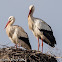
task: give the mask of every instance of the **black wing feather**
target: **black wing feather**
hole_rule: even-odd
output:
[[[31,46],[29,42],[29,38],[21,37],[22,36],[18,37],[20,39],[26,43],[30,48],[31,50]]]
[[[48,31],[43,29],[39,30],[42,31],[44,36],[50,41],[50,44],[46,42],[48,41],[44,40],[46,43],[53,47],[54,47],[54,46],[56,43],[55,37],[53,36],[53,32],[52,31]]]

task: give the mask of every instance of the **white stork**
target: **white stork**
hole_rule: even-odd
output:
[[[38,42],[38,52],[39,50],[39,39],[43,40],[42,41],[42,45],[41,43],[42,49],[41,49],[43,53],[43,41],[52,47],[54,47],[56,43],[55,37],[53,36],[53,32],[51,28],[46,22],[41,19],[33,17],[33,13],[35,8],[34,9],[34,5],[30,5],[29,8],[28,21],[29,28],[33,33],[36,38],[37,38]]]
[[[31,45],[30,45],[28,36],[26,32],[25,32],[23,28],[17,25],[13,25],[14,21],[15,23],[15,18],[12,16],[10,16],[8,20],[9,20],[5,27],[6,28],[6,32],[8,36],[13,43],[15,43],[16,48],[17,48],[17,44],[18,45],[27,49],[31,49]]]

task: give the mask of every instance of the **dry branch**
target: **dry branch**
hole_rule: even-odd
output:
[[[4,62],[2,61],[6,60],[6,62],[10,62],[8,61],[12,62],[10,61],[15,62],[57,62],[56,58],[55,58],[52,56],[45,54],[41,53],[40,51],[32,50],[24,50],[20,48],[16,49],[12,47],[8,47],[10,48],[4,48],[0,49],[0,62]]]

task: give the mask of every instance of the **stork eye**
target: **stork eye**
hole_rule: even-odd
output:
[[[11,19],[11,18],[10,17],[10,19]]]

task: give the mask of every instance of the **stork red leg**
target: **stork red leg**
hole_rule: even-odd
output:
[[[39,37],[38,39],[38,52],[39,50]]]
[[[42,41],[41,46],[41,50],[43,53],[43,39],[41,38]]]
[[[18,45],[19,49],[20,47],[20,42]]]
[[[17,48],[17,43],[15,46],[16,50]]]

